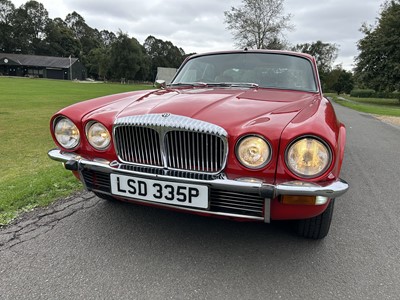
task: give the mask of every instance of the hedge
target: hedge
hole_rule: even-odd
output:
[[[377,98],[396,99],[400,99],[400,92],[377,92],[371,89],[355,89],[351,91],[350,95],[351,97],[366,98]]]

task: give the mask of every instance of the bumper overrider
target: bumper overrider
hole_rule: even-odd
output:
[[[205,208],[195,208],[182,205],[174,205],[124,197],[124,200],[161,206],[203,214],[262,221],[269,223],[271,200],[279,196],[316,197],[314,205],[324,205],[329,200],[340,196],[346,192],[349,186],[345,181],[340,179],[321,184],[299,181],[292,181],[274,185],[247,178],[232,180],[222,175],[218,176],[205,176],[189,174],[182,172],[165,172],[161,169],[154,173],[151,168],[138,168],[120,163],[116,161],[111,162],[103,160],[88,160],[74,153],[62,152],[59,148],[48,151],[48,156],[52,159],[63,163],[66,169],[77,172],[86,189],[108,195],[112,195],[118,198],[118,194],[111,192],[110,176],[130,176],[153,182],[162,182],[202,186],[208,187],[210,195],[210,204]]]

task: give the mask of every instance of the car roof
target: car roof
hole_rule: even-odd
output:
[[[247,48],[240,50],[233,50],[217,51],[201,53],[192,55],[187,58],[192,58],[210,55],[225,54],[229,54],[250,53],[264,53],[288,55],[296,56],[305,58],[311,60],[314,58],[310,55],[305,53],[291,51],[285,50],[279,50],[259,49],[245,49]]]

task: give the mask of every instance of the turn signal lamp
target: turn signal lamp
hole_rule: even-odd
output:
[[[288,195],[282,195],[281,198],[281,203],[285,204],[296,205],[323,205],[327,203],[328,199],[327,197],[319,196],[308,196]]]

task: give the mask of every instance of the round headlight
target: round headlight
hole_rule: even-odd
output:
[[[253,169],[258,169],[264,167],[269,161],[271,157],[271,149],[269,145],[262,137],[258,136],[248,136],[241,139],[238,143],[236,147],[236,155],[238,160],[246,167]]]
[[[331,152],[329,148],[326,144],[319,140],[315,138],[311,137],[305,137],[298,140],[291,144],[287,150],[286,155],[286,163],[288,168],[295,174],[301,177],[309,178],[321,176],[329,167],[331,163]]]
[[[87,126],[86,134],[89,142],[93,147],[99,150],[103,150],[107,148],[109,145],[111,141],[111,137],[109,132],[105,126],[100,123],[96,122],[92,123],[89,123]]]
[[[79,143],[80,141],[80,133],[78,129],[74,123],[72,121],[65,117],[61,117],[57,119],[56,120],[54,126],[54,134],[56,138],[56,139],[61,146],[67,149],[72,149],[76,147]]]

